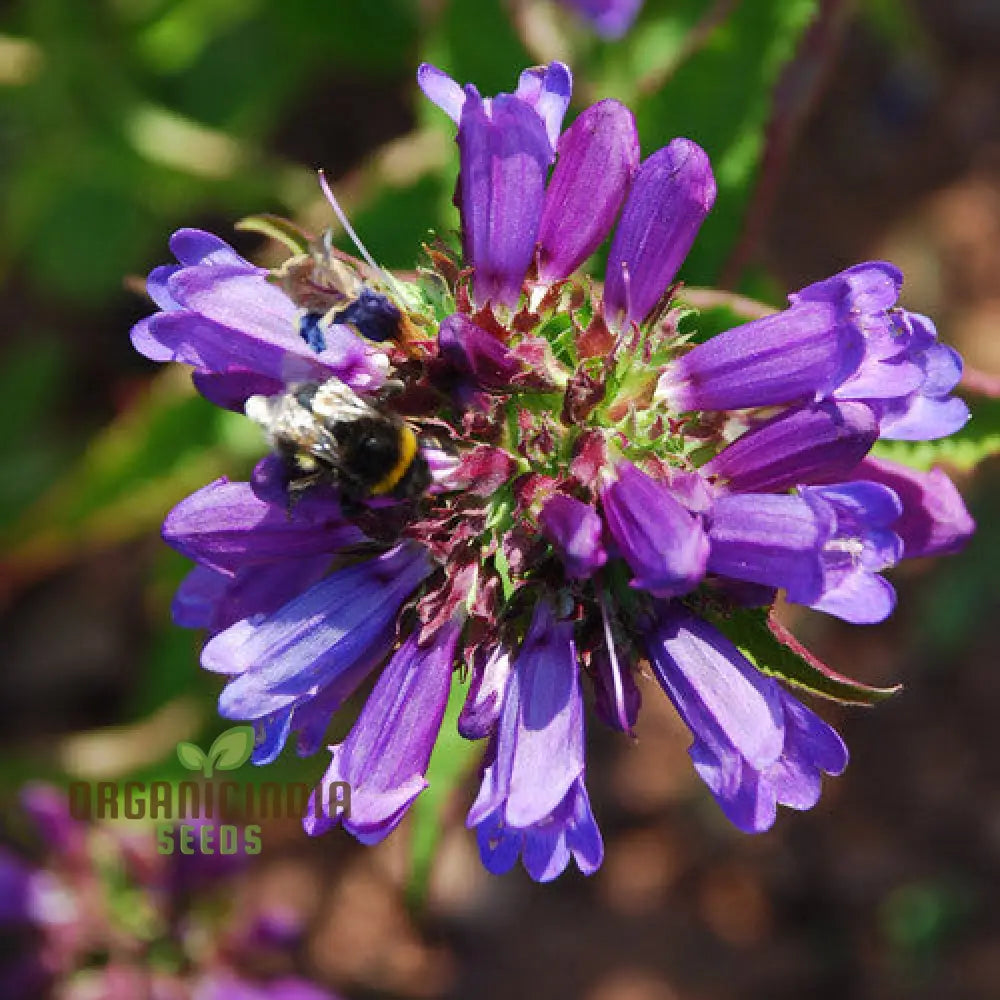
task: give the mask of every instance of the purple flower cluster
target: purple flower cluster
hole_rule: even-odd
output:
[[[600,866],[603,848],[585,785],[584,683],[592,688],[598,718],[630,733],[640,709],[638,665],[645,661],[692,734],[691,761],[727,817],[748,833],[769,829],[779,805],[808,810],[820,795],[821,775],[841,773],[848,755],[837,733],[752,662],[718,627],[773,602],[776,595],[855,623],[879,622],[893,611],[896,593],[881,573],[903,559],[955,551],[975,527],[953,485],[942,472],[919,473],[870,456],[878,438],[929,439],[956,431],[969,413],[952,394],[962,366],[928,321],[896,305],[902,276],[888,263],[862,264],[792,295],[788,308],[695,344],[680,320],[677,273],[716,197],[710,162],[695,142],[680,138],[642,160],[634,118],[618,101],[600,101],[562,129],[572,90],[569,69],[556,63],[522,73],[516,92],[487,98],[429,65],[417,74],[421,88],[457,125],[462,254],[436,243],[424,279],[407,283],[312,241],[273,274],[255,268],[209,234],[182,229],[171,241],[178,264],[152,271],[149,291],[161,311],[135,328],[132,341],[149,358],[187,362],[206,397],[256,416],[291,406],[298,424],[315,437],[305,406],[325,379],[351,388],[365,404],[415,434],[432,485],[418,496],[380,488],[360,498],[338,488],[336,448],[326,478],[289,497],[304,456],[280,450],[262,460],[249,483],[217,481],[180,503],[165,520],[164,538],[197,562],[174,601],[177,622],[210,631],[201,663],[226,677],[219,712],[257,725],[256,763],[272,761],[294,732],[300,754],[320,749],[333,713],[374,673],[379,678],[315,794],[305,824],[315,834],[341,822],[365,844],[385,838],[422,790],[451,689],[470,675],[458,731],[485,744],[480,788],[468,815],[487,869],[504,872],[519,859],[537,881],[556,877],[572,859],[585,874]],[[324,791],[340,780],[352,784],[352,815],[329,817]],[[576,272],[611,237],[602,291]],[[312,469],[319,447],[306,443],[304,461]],[[364,308],[344,304],[347,285]],[[395,315],[396,336],[381,335]],[[366,322],[378,311],[378,336]]]
[[[292,949],[300,944],[304,925],[298,915],[264,902],[236,930],[217,927],[212,949],[176,933],[178,925],[188,920],[190,904],[240,871],[246,856],[202,853],[196,839],[194,853],[155,854],[151,828],[126,831],[120,823],[87,823],[72,816],[65,794],[48,785],[30,784],[21,791],[21,806],[30,824],[32,862],[14,850],[0,846],[0,996],[17,1000],[53,995],[98,996],[107,1000],[135,1000],[138,996],[164,1000],[338,1000],[330,991],[292,975],[261,981],[234,971],[263,957],[287,965]],[[146,957],[152,946],[167,954],[178,954],[177,969],[164,962],[151,966]],[[114,894],[127,893],[130,907],[110,905]],[[212,927],[202,913],[198,920],[203,933]],[[109,954],[107,963],[95,964],[95,955]],[[111,874],[116,881],[113,890],[106,882]]]

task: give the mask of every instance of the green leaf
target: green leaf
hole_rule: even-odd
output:
[[[878,441],[873,455],[925,471],[936,465],[943,465],[962,471],[971,470],[984,461],[1000,454],[1000,400],[976,397],[969,401],[973,416],[962,429],[949,437],[931,441]]]
[[[445,809],[454,791],[472,767],[473,763],[482,752],[482,744],[464,739],[457,731],[457,722],[468,691],[468,686],[457,672],[453,677],[451,689],[442,727],[432,755],[426,775],[428,786],[416,800],[411,811],[410,872],[407,887],[407,898],[413,909],[420,909],[426,896],[431,869],[443,829]]]
[[[200,771],[206,763],[208,759],[202,750],[194,744],[186,741],[182,741],[177,744],[177,755],[180,762],[186,769],[194,771]]]
[[[786,628],[764,609],[740,609],[726,615],[702,611],[703,616],[728,637],[761,672],[818,696],[843,703],[862,705],[873,705],[888,698],[900,689],[899,685],[886,688],[867,685],[835,672],[803,647]]]
[[[220,734],[213,743],[209,751],[209,757],[216,768],[220,770],[235,770],[244,764],[251,756],[255,741],[254,727],[250,725],[244,725],[231,728]]]
[[[89,551],[155,531],[167,510],[186,495],[225,473],[237,479],[253,457],[263,453],[266,447],[258,432],[241,414],[220,410],[193,392],[188,372],[172,366],[152,381],[146,395],[91,439],[81,458],[66,467],[61,476],[20,519],[7,528],[2,539],[10,548],[8,559],[14,575],[30,576],[70,559],[81,551]]]

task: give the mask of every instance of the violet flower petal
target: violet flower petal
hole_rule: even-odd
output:
[[[202,664],[207,670],[236,675],[220,696],[220,713],[228,718],[251,719],[261,717],[286,706],[326,685],[361,659],[389,649],[399,605],[433,568],[423,549],[409,542],[377,558],[337,571],[265,619],[244,619],[212,638],[202,651]]]
[[[467,740],[477,740],[486,737],[494,728],[499,718],[511,668],[510,652],[504,646],[497,646],[490,650],[481,646],[476,649],[469,691],[457,724],[458,732]]]
[[[418,85],[429,100],[447,114],[457,125],[460,121],[465,98],[465,92],[462,86],[446,73],[429,63],[423,63],[418,67],[417,76]]]
[[[784,740],[784,725],[777,685],[754,668],[725,637],[686,609],[674,602],[661,607],[656,620],[644,640],[654,673],[687,725],[697,737],[712,733],[714,740],[732,748],[756,768],[768,767],[780,757]]]
[[[903,541],[903,559],[951,553],[961,550],[974,532],[976,525],[955,485],[941,469],[936,468],[926,472],[917,471],[902,465],[881,459],[867,458],[856,467],[851,478],[876,482],[890,487],[902,502],[902,515],[892,523],[892,529]]]
[[[545,177],[553,152],[542,120],[530,105],[510,95],[500,95],[492,100],[489,110],[474,87],[467,87],[457,139],[460,151],[459,202],[466,262],[474,268],[474,297],[480,307],[488,302],[513,307],[518,301],[523,280],[533,258],[545,186]]]
[[[594,30],[606,40],[617,40],[624,36],[633,24],[642,7],[644,0],[561,0],[564,6],[575,10],[593,26]]]
[[[700,520],[681,505],[668,487],[650,477],[626,460],[617,465],[617,479],[602,490],[601,499],[604,519],[620,553],[635,574],[632,585],[659,596],[676,596],[692,590],[704,576],[709,544]]]
[[[542,882],[557,876],[573,857],[584,875],[595,871],[603,858],[603,843],[592,814],[584,783],[583,711],[571,622],[556,622],[548,602],[540,601],[536,607],[531,626],[510,674],[490,761],[484,772],[480,793],[468,815],[467,826],[476,827],[482,862],[494,874],[510,869],[520,854],[531,877]]]
[[[558,141],[558,159],[546,191],[538,234],[539,252],[539,278],[545,282],[555,282],[570,276],[598,247],[611,230],[639,164],[639,141],[634,118],[630,110],[615,100],[604,100],[584,110]]]
[[[329,569],[331,557],[327,553],[316,556],[251,564],[230,574],[204,566],[195,566],[175,592],[171,610],[175,623],[185,628],[203,628],[214,634],[245,618],[273,613],[323,578]]]
[[[548,602],[540,601],[535,609],[533,620],[509,677],[498,730],[496,755],[486,772],[480,793],[469,814],[468,825],[474,826],[502,806],[506,825],[524,828],[542,820],[554,811],[584,768],[583,715],[572,623],[556,621]]]
[[[816,508],[822,506],[833,510],[836,520],[836,535],[823,546],[823,594],[811,606],[856,624],[870,624],[885,620],[895,607],[895,592],[891,584],[877,575],[879,571],[896,564],[903,555],[903,544],[893,527],[903,511],[898,495],[884,485],[868,481],[855,481],[823,487],[800,487],[801,496]]]
[[[603,524],[599,515],[593,507],[566,494],[555,493],[545,503],[539,516],[539,522],[543,533],[559,554],[568,575],[580,578],[592,576],[607,560],[607,553],[602,542]]]
[[[240,268],[251,272],[264,273],[264,269],[258,268],[242,257],[227,243],[215,234],[192,228],[181,228],[170,237],[169,248],[180,264],[186,267],[201,266]]]
[[[268,282],[264,272],[227,265],[180,268],[169,275],[165,287],[178,307],[147,318],[132,328],[133,343],[140,352],[157,361],[171,360],[191,365],[204,376],[217,375],[203,384],[231,408],[239,400],[231,398],[240,387],[239,378],[247,381],[241,388],[264,390],[290,381],[327,378],[334,374],[357,390],[377,387],[384,379],[388,364],[384,354],[341,324],[332,325],[326,333],[326,350],[316,355],[298,335],[298,310],[280,289]]]
[[[555,61],[547,65],[532,67],[521,73],[515,95],[534,109],[543,121],[552,151],[556,149],[563,120],[572,96],[572,75],[568,65]]]
[[[702,475],[717,477],[716,490],[728,492],[758,492],[783,491],[800,483],[820,482],[841,479],[864,457],[878,438],[879,428],[874,412],[863,403],[827,401],[783,413],[744,434],[701,468]]]
[[[425,647],[418,646],[415,634],[408,638],[388,663],[345,741],[332,749],[332,761],[318,788],[313,794],[304,823],[306,831],[315,836],[339,822],[366,845],[380,841],[397,825],[411,802],[427,785],[424,775],[440,728],[448,698],[460,623],[453,620],[441,628]],[[350,815],[330,817],[323,807],[324,791],[332,782],[347,781],[352,789]]]
[[[715,200],[716,186],[708,157],[697,143],[679,137],[643,162],[636,174],[611,245],[605,284],[605,306],[607,316],[614,321],[641,322],[653,308],[672,282]]]
[[[841,774],[847,763],[847,750],[836,732],[771,679],[763,675],[726,639],[688,611],[673,604],[660,610],[660,617],[646,640],[655,673],[695,738],[689,750],[695,768],[729,820],[746,833],[758,833],[771,828],[778,803],[797,809],[809,809],[818,801],[822,773]],[[749,682],[768,708],[740,724],[716,716],[698,696],[707,681],[717,685],[722,698],[729,697],[742,712],[738,684]],[[766,745],[766,752],[754,760],[735,738],[745,741],[748,734],[756,734],[756,746]]]
[[[307,496],[290,512],[286,506],[262,502],[247,482],[230,482],[221,478],[197,491],[177,504],[165,519],[162,532],[165,541],[183,554],[204,565],[230,573],[243,566],[280,559],[294,559],[335,552],[364,540],[365,536],[355,527],[344,520],[339,505],[323,497]]]

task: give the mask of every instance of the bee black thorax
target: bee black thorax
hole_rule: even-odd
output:
[[[374,402],[360,396],[337,378],[321,383],[301,383],[276,396],[251,398],[246,405],[247,414],[264,428],[277,454],[284,460],[288,473],[288,488],[290,500],[317,483],[334,483],[346,501],[357,502],[373,497],[413,499],[423,494],[432,479],[415,432],[399,415]]]

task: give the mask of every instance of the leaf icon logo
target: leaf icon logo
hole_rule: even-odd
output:
[[[177,755],[180,762],[185,768],[194,771],[201,771],[205,778],[211,778],[215,770],[236,770],[251,757],[255,741],[254,728],[248,724],[231,728],[220,734],[214,741],[207,754],[196,745],[182,740],[177,746]]]

